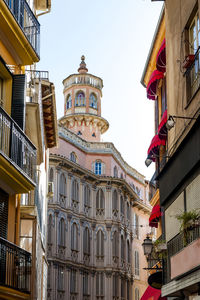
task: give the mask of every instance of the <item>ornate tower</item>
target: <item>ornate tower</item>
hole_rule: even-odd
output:
[[[73,74],[69,76],[63,80],[64,90],[64,116],[60,119],[60,123],[84,139],[88,141],[100,141],[101,134],[108,130],[109,124],[105,119],[101,117],[101,102],[103,83],[102,79],[98,77],[88,73],[88,69],[87,69],[84,56],[82,56],[80,66],[78,69],[78,74]]]

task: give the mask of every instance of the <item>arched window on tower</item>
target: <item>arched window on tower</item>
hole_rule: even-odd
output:
[[[71,152],[70,155],[70,159],[71,161],[76,163],[77,161],[77,157],[75,153],[76,152]]]
[[[118,177],[118,173],[117,166],[115,166],[114,169],[114,177],[118,178],[116,177]]]
[[[99,216],[103,216],[105,213],[105,202],[104,193],[102,189],[99,189],[96,196],[96,215]]]
[[[130,257],[131,259],[130,252],[130,244],[128,239],[127,242],[127,261],[130,265],[131,262]]]
[[[53,227],[53,218],[51,214],[50,214],[48,218],[48,244],[52,244],[53,240],[52,234],[54,233],[52,231]]]
[[[64,204],[65,204],[66,192],[66,178],[63,172],[60,176],[59,189],[59,200],[61,205]]]
[[[85,95],[83,91],[78,91],[80,92],[77,92],[75,99],[75,106],[85,106],[86,105],[85,102]]]
[[[83,251],[84,255],[90,255],[90,238],[89,229],[87,227],[84,229],[83,238]]]
[[[113,235],[112,248],[113,261],[116,263],[118,262],[119,254],[119,235],[117,231],[115,231]]]
[[[102,230],[99,230],[97,233],[97,259],[99,260],[103,260],[104,258],[104,235]]]
[[[101,161],[96,161],[95,164],[95,174],[97,175],[101,175],[102,173],[102,165]]]
[[[72,106],[72,99],[70,93],[67,97],[66,105],[66,109],[70,109]]]
[[[116,190],[114,190],[112,196],[112,207],[113,217],[116,218],[118,217],[118,194]]]
[[[78,210],[79,196],[79,185],[76,179],[75,178],[72,182],[72,186],[71,193],[72,202],[71,204],[73,209]]]
[[[89,106],[95,109],[97,109],[97,98],[95,94],[93,93],[90,94],[89,102]]]
[[[87,215],[89,213],[90,205],[90,189],[88,185],[85,185],[84,188],[84,211]]]
[[[125,259],[125,251],[124,253],[125,248],[123,235],[121,235],[121,260],[124,261]]]
[[[120,211],[121,217],[123,220],[124,216],[124,199],[122,195],[120,197]]]
[[[49,182],[53,182],[54,180],[54,172],[53,168],[50,168],[49,171]]]

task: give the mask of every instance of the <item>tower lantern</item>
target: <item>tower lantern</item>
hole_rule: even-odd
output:
[[[108,129],[109,123],[105,119],[101,117],[101,102],[103,83],[102,79],[94,75],[88,73],[85,61],[85,57],[84,54],[81,58],[81,62],[77,74],[73,74],[69,76],[63,80],[64,90],[64,116],[60,120],[60,124],[64,126],[78,135],[82,138],[88,141],[95,141],[99,142],[102,134]]]

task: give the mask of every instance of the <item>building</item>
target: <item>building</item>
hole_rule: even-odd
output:
[[[40,60],[40,25],[37,19],[38,15],[50,11],[50,2],[41,0],[33,1],[18,0],[14,1],[0,0],[0,7],[0,196],[0,299],[46,299],[47,261],[45,255],[45,240],[47,204],[46,195],[48,164],[48,148],[56,145],[56,118],[53,85],[46,80],[36,79],[38,72],[27,72],[27,68],[35,71],[35,64]],[[30,91],[31,85],[36,88],[36,82],[39,86],[39,96],[29,97],[26,104],[26,96]]]
[[[89,73],[85,63],[85,57],[83,57],[77,74],[70,75],[63,80],[64,90],[64,115],[59,121],[59,147],[51,149],[50,155],[49,186],[51,193],[48,204],[48,299],[69,299],[73,300],[84,299],[139,299],[146,287],[147,272],[142,269],[144,257],[141,244],[143,240],[143,235],[149,231],[148,220],[151,209],[149,202],[149,185],[141,174],[127,164],[112,143],[100,141],[101,136],[108,128],[109,124],[101,115],[101,102],[103,83],[102,79]]]
[[[199,299],[200,289],[199,253],[198,249],[200,234],[199,223],[200,217],[199,213],[200,171],[200,98],[199,89],[200,85],[199,76],[199,48],[200,44],[199,35],[199,1],[186,1],[179,3],[166,0],[165,5],[166,35],[166,75],[167,114],[162,124],[165,131],[167,130],[166,149],[165,160],[156,177],[159,185],[160,203],[163,212],[162,219],[162,231],[167,247],[167,255],[163,270],[162,296],[187,299]]]

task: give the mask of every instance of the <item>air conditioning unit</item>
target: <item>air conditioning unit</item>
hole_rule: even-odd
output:
[[[54,193],[54,183],[53,182],[49,182],[48,185],[48,197],[53,197]]]

